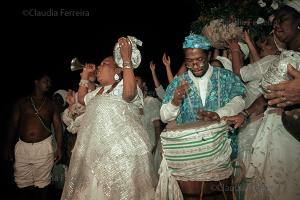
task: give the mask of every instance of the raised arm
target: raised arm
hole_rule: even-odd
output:
[[[216,48],[213,50],[213,55],[211,59],[212,60],[214,60],[218,57],[216,56],[220,56],[220,50]]]
[[[248,31],[244,31],[244,40],[245,42],[248,46],[250,54],[251,63],[258,61],[260,58],[260,57],[256,48],[255,47],[255,46],[250,36]]]
[[[156,64],[151,61],[150,64],[150,68],[153,80],[155,87],[156,88],[158,88],[161,84],[157,77],[156,70],[155,72],[156,67]]]
[[[162,59],[164,66],[165,64],[167,74],[168,82],[169,83],[171,83],[174,78],[171,68],[171,62],[170,57],[165,54],[167,53],[164,53]]]
[[[53,121],[53,125],[54,129],[56,142],[57,143],[57,147],[54,157],[55,155],[55,163],[56,163],[61,159],[62,155],[62,145],[63,131],[62,122],[58,107],[55,105],[53,105],[54,107]]]
[[[240,74],[240,70],[242,67],[241,58],[240,60],[241,53],[240,46],[239,46],[237,41],[231,40],[225,42],[228,44],[228,45],[231,52],[232,58],[232,64],[233,72],[240,77],[241,76]]]
[[[84,98],[87,93],[88,93],[89,81],[89,75],[95,71],[96,70],[96,66],[93,64],[86,64],[83,70],[80,74],[81,78],[79,85],[78,94],[78,101],[80,104],[85,105]]]
[[[130,102],[134,99],[137,94],[137,85],[134,74],[133,69],[131,62],[132,49],[132,45],[129,39],[124,37],[122,37],[118,39],[118,42],[120,46],[120,52],[123,62],[123,92],[122,96],[125,101]]]

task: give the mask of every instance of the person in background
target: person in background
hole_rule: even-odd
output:
[[[276,85],[270,85],[265,88],[272,89],[271,92],[266,92],[264,96],[269,99],[267,109],[264,113],[264,117],[252,146],[253,147],[250,166],[246,174],[246,178],[252,178],[253,180],[246,189],[245,198],[254,199],[288,199],[295,200],[300,198],[299,189],[300,175],[299,171],[300,165],[299,154],[300,156],[300,144],[299,140],[288,132],[290,129],[284,128],[290,125],[284,125],[284,110],[280,107],[285,107],[292,104],[297,105],[297,101],[293,99],[298,93],[299,85],[295,85],[299,73],[295,73],[297,70],[289,66],[287,72],[293,76],[291,80],[282,82]],[[281,54],[283,54],[287,51],[294,51],[295,54],[299,53],[300,43],[300,1],[287,1],[275,12],[274,27],[274,33],[280,42],[284,43],[287,50],[283,50]],[[246,118],[241,115],[226,118],[238,128]],[[277,69],[278,64],[271,67],[267,73]],[[295,123],[296,127],[293,130],[299,130],[299,124]],[[297,117],[295,118],[291,117],[289,121],[296,121]],[[292,111],[298,110],[294,108]]]
[[[62,124],[58,108],[54,102],[47,95],[51,86],[51,80],[46,72],[38,72],[34,78],[34,87],[32,93],[25,97],[19,99],[14,106],[11,119],[11,123],[8,132],[8,155],[7,153],[8,158],[14,161],[14,171],[15,181],[19,189],[18,199],[37,199],[42,200],[47,199],[51,199],[49,188],[51,181],[51,172],[53,165],[61,159],[62,137]],[[53,124],[55,135],[57,149],[53,148],[52,143],[53,137],[51,131],[51,124]]]
[[[165,94],[165,90],[158,79],[157,76],[156,71],[155,73],[156,64],[151,61],[150,63],[150,67],[153,80],[155,86],[155,90],[157,95],[161,100],[163,99]],[[168,81],[169,84],[174,78],[174,77],[172,73],[171,66],[171,60],[169,56],[168,57],[166,53],[164,53],[162,59],[164,65],[166,69]]]
[[[154,168],[156,173],[158,173],[159,165],[160,167],[161,157],[161,150],[162,152],[160,138],[161,128],[160,111],[161,103],[158,99],[147,95],[147,87],[146,83],[140,76],[136,76],[136,80],[138,85],[142,91],[144,96],[144,105],[141,113],[142,117],[142,122],[144,126],[148,133],[152,147],[152,152],[154,156]]]

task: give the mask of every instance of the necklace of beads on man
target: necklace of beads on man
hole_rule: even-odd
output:
[[[34,110],[35,110],[35,114],[38,114],[40,110],[45,103],[46,99],[44,96],[43,101],[39,107],[40,108],[37,108],[32,97],[30,97],[31,102]]]

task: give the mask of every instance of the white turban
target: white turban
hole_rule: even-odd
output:
[[[283,4],[290,7],[295,9],[299,14],[300,12],[300,1],[298,0],[286,0]]]
[[[68,92],[65,90],[59,89],[61,90],[57,90],[56,93],[55,91],[53,95],[58,94],[61,96],[64,102],[63,106],[67,105],[66,104],[66,97]]]
[[[232,62],[227,58],[222,56],[218,56],[217,55],[216,60],[219,60],[221,62],[225,69],[232,71]]]
[[[243,59],[246,60],[248,58],[249,54],[249,49],[247,44],[240,42],[237,43],[239,44],[241,51],[242,51],[244,55]]]
[[[132,47],[131,63],[133,68],[135,69],[136,68],[140,65],[141,61],[141,54],[137,46],[142,46],[142,44],[143,42],[132,36],[128,36],[126,37],[130,40]],[[123,68],[123,62],[120,51],[120,46],[118,42],[115,45],[113,53],[114,57],[114,59],[116,63],[119,67]]]

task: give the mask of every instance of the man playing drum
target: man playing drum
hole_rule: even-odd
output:
[[[214,67],[209,64],[209,59],[208,52],[211,47],[209,40],[205,37],[200,35],[192,34],[185,38],[183,45],[185,60],[185,65],[188,71],[177,77],[171,82],[167,89],[160,112],[162,121],[166,123],[175,120],[177,125],[181,125],[199,121],[204,122],[215,121],[211,128],[216,129],[224,127],[223,123],[216,123],[224,116],[231,116],[241,112],[244,108],[245,104],[242,97],[245,91],[244,85],[240,79],[230,71],[218,67]],[[202,141],[197,141],[193,147],[199,145],[198,152],[191,151],[195,156],[186,155],[185,159],[176,159],[176,155],[171,159],[165,155],[162,162],[160,170],[160,180],[156,194],[156,199],[161,199],[167,197],[177,199],[188,199],[196,194],[198,200],[200,194],[204,197],[207,186],[212,182],[228,179],[232,173],[232,168],[230,162],[230,156],[231,152],[230,141],[227,136],[227,132],[215,140],[211,138],[206,141],[203,136]],[[171,168],[168,162],[171,160],[177,162],[178,166],[184,160],[185,164],[185,168]],[[178,147],[183,151],[190,151],[188,147]],[[176,176],[177,170],[180,170],[180,176]],[[162,142],[167,146],[166,141],[162,137]],[[164,184],[170,184],[166,188]],[[201,187],[205,190],[201,192]],[[173,142],[174,138],[169,141]],[[164,150],[164,154],[168,151]],[[189,158],[191,162],[189,166]],[[164,173],[167,169],[168,173]],[[226,149],[226,154],[223,153]],[[203,185],[204,181],[206,186]],[[222,148],[218,148],[222,145]]]

